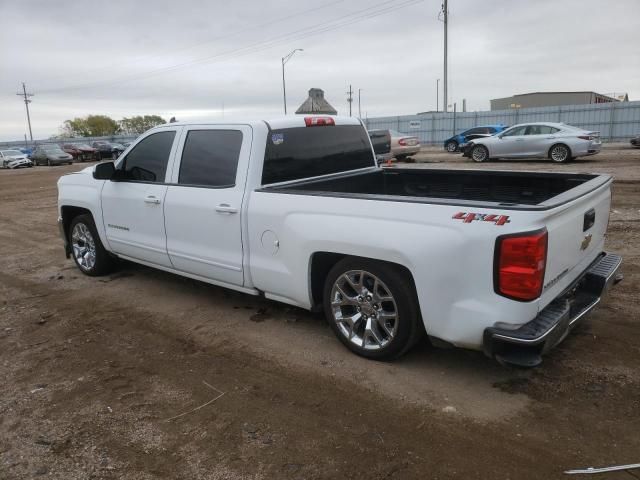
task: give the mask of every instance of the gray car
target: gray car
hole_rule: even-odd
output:
[[[58,145],[52,144],[46,144],[44,145],[39,145],[34,151],[31,156],[31,158],[35,165],[46,165],[48,166],[64,164],[73,164],[73,156],[63,151]]]
[[[599,132],[586,130],[562,123],[544,122],[536,122],[516,125],[498,134],[489,137],[472,140],[467,146],[463,155],[477,162],[482,162],[494,158],[548,158],[553,161],[559,163],[581,157],[599,153],[602,145]]]

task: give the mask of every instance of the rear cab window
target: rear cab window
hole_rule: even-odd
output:
[[[243,138],[242,132],[238,130],[209,130],[190,130],[186,138],[181,159],[178,183],[182,185],[223,188],[235,186],[237,169]]]
[[[299,127],[270,130],[267,139],[262,177],[263,185],[307,178],[361,169],[375,166],[376,162],[367,131],[360,125],[337,125],[333,126]]]

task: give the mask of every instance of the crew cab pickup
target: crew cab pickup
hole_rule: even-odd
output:
[[[609,215],[612,177],[606,175],[528,172],[379,168],[367,132],[360,120],[351,117],[291,116],[269,120],[195,124],[174,123],[150,129],[128,148],[116,162],[105,162],[59,178],[59,224],[66,252],[86,275],[102,275],[112,270],[118,257],[184,276],[307,309],[323,309],[334,332],[343,344],[359,355],[376,359],[398,357],[426,334],[434,343],[480,350],[502,362],[532,366],[540,363],[542,354],[561,341],[573,326],[600,301],[601,296],[616,279],[621,257],[603,251]]]

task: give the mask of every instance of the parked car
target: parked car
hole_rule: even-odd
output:
[[[26,155],[29,159],[33,151],[33,147],[21,147],[23,148],[18,148],[18,150]]]
[[[86,144],[79,144],[75,143],[73,144],[63,144],[61,148],[67,153],[73,156],[74,160],[82,162],[96,160],[101,160],[97,149],[93,148]]]
[[[500,133],[490,137],[475,139],[468,144],[464,151],[465,156],[477,162],[482,162],[494,158],[548,158],[557,163],[563,162],[584,156],[598,154],[601,149],[600,133],[595,131],[589,131],[561,123],[541,122],[516,125]]]
[[[391,151],[391,136],[389,130],[381,129],[377,129],[373,130],[368,130],[368,132],[378,163],[383,163],[393,158]]]
[[[501,124],[478,126],[464,131],[445,140],[444,145],[445,150],[451,153],[459,151],[470,141],[474,139],[487,137],[503,131],[508,127]]]
[[[323,309],[337,338],[354,353],[375,359],[399,357],[426,334],[444,344],[481,350],[503,362],[527,366],[539,364],[542,354],[563,340],[572,327],[592,309],[615,279],[622,258],[603,251],[611,201],[612,176],[599,174],[379,168],[366,130],[359,119],[351,117],[291,116],[272,119],[204,124],[176,123],[150,128],[115,162],[102,162],[58,180],[58,223],[67,257],[72,257],[80,271],[90,276],[104,275],[115,267],[115,256],[216,285],[309,309]]]
[[[16,169],[14,168],[32,167],[33,165],[32,161],[28,159],[27,155],[18,150],[12,149],[8,149],[6,150],[0,150],[0,167],[5,168]]]
[[[630,144],[634,147],[640,147],[640,134],[638,134],[638,135],[630,140]]]
[[[118,144],[104,141],[97,141],[92,143],[92,147],[98,150],[101,159],[108,158],[117,159],[120,155],[125,149],[123,146]]]
[[[394,130],[389,130],[391,137],[391,154],[399,161],[403,160],[412,155],[417,154],[420,150],[421,146],[418,138],[414,136],[401,133]]]
[[[31,158],[35,165],[48,165],[46,166],[58,165],[66,163],[71,164],[73,163],[73,157],[61,149],[59,145],[53,144],[45,144],[43,145],[38,145],[33,152]]]

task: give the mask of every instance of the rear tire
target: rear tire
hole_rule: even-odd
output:
[[[568,146],[561,144],[556,144],[551,147],[549,151],[549,157],[553,162],[558,163],[562,163],[568,161],[571,157],[571,152]]]
[[[485,146],[481,145],[475,145],[471,152],[471,158],[474,162],[481,163],[485,161],[489,160],[489,154],[488,150]]]
[[[445,150],[450,153],[454,153],[459,150],[459,146],[457,142],[455,141],[449,141],[451,142],[447,142],[445,146]]]
[[[71,253],[74,260],[81,272],[89,276],[100,276],[111,272],[115,268],[116,260],[106,250],[102,244],[92,217],[90,214],[82,214],[74,218],[71,222],[68,233],[69,241],[72,249]]]
[[[325,281],[323,300],[325,315],[332,329],[340,341],[355,354],[371,359],[388,360],[400,357],[416,344],[424,334],[414,285],[410,276],[399,267],[385,263],[357,257],[347,257],[336,264],[330,271]]]

